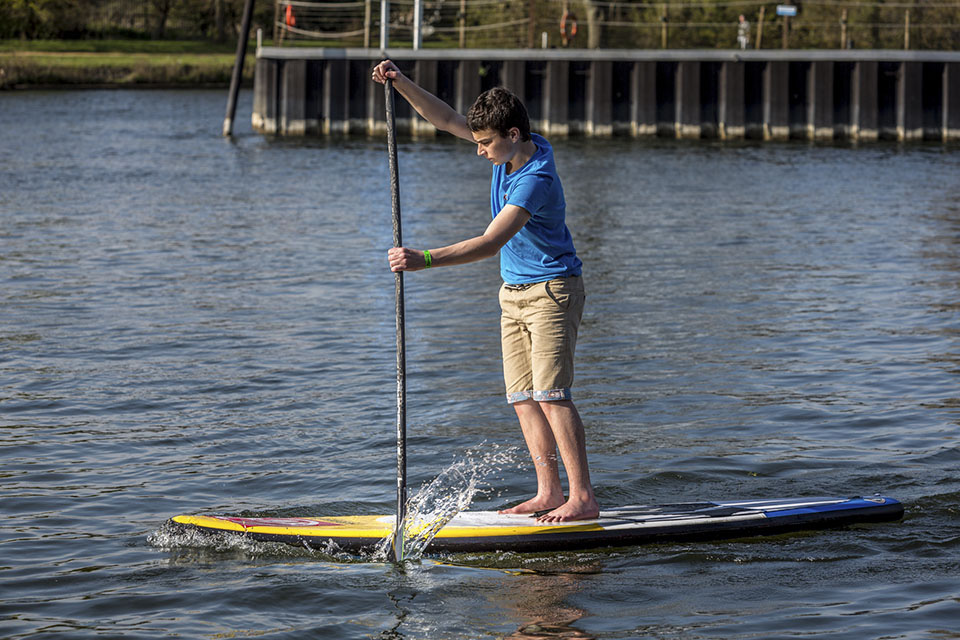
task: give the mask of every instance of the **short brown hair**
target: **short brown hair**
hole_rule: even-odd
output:
[[[503,87],[495,87],[480,94],[468,111],[466,116],[468,127],[474,132],[489,129],[496,130],[502,137],[508,137],[510,129],[516,127],[520,133],[521,141],[531,140],[529,118],[525,107],[520,99],[510,91]]]

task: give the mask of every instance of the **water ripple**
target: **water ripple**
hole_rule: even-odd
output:
[[[572,230],[585,266],[588,301],[578,348],[576,399],[587,424],[591,469],[602,505],[732,497],[890,493],[907,503],[904,522],[761,539],[546,554],[462,554],[403,566],[233,538],[213,542],[175,537],[162,523],[177,513],[216,512],[299,516],[392,513],[395,487],[394,282],[383,257],[392,240],[383,140],[273,140],[254,136],[245,124],[232,141],[219,138],[222,92],[20,92],[1,97],[5,152],[0,159],[0,489],[5,518],[0,528],[0,633],[9,639],[50,636],[370,638],[581,637],[609,638],[950,637],[956,633],[958,524],[960,273],[960,154],[951,146],[743,144],[654,140],[555,141]],[[496,303],[497,267],[491,262],[409,275],[407,289],[409,486],[419,487],[480,442],[517,446],[522,436],[502,398]],[[483,230],[490,168],[464,144],[440,138],[400,142],[404,235],[411,246],[440,246]],[[499,467],[473,506],[494,509],[528,496],[534,486],[528,464]]]

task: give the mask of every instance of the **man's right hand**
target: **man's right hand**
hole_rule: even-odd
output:
[[[372,80],[383,85],[388,79],[393,81],[394,87],[400,95],[410,103],[418,114],[437,128],[474,143],[472,133],[466,123],[465,117],[458,113],[446,103],[420,87],[401,72],[397,66],[390,60],[383,60],[372,69]]]
[[[395,80],[399,77],[403,76],[398,67],[390,60],[385,60],[374,67],[372,74],[373,81],[383,84],[385,83],[387,79]]]
[[[395,247],[388,250],[388,261],[392,272],[411,271],[417,271],[427,268],[426,263],[425,256],[422,251],[410,249],[405,247]]]

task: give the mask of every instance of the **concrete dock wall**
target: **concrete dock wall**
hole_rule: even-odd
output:
[[[612,135],[736,139],[960,140],[960,53],[907,51],[777,51],[445,50],[391,50],[386,53],[408,75],[463,114],[481,91],[504,84],[525,100],[534,129],[550,136],[579,135],[604,137]],[[383,89],[370,81],[370,69],[385,56],[373,49],[261,48],[257,55],[252,123],[255,130],[268,135],[294,136],[381,132],[385,127]],[[434,128],[416,115],[403,100],[397,100],[397,130],[415,135],[435,135]]]

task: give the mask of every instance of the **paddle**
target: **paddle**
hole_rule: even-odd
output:
[[[393,546],[395,561],[399,563],[404,559],[404,533],[403,528],[406,511],[406,390],[405,367],[405,345],[403,272],[395,272],[396,325],[397,400],[397,510]],[[402,246],[398,167],[395,127],[394,100],[392,81],[388,78],[384,84],[385,92],[388,151],[391,187],[394,248]]]

